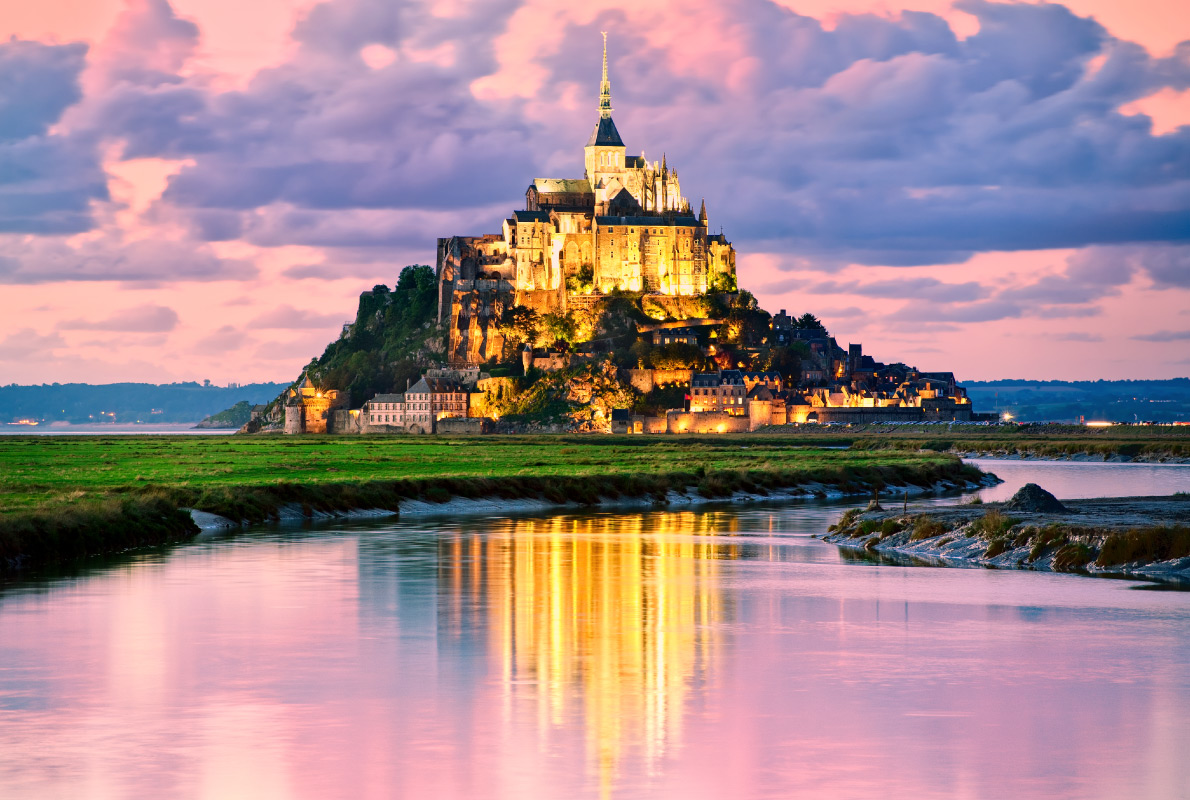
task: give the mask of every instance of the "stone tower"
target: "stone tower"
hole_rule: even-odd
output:
[[[600,87],[599,118],[584,149],[586,176],[594,192],[596,204],[606,203],[626,186],[625,146],[612,119],[611,94],[607,60],[607,32],[603,31],[603,44],[602,77]]]

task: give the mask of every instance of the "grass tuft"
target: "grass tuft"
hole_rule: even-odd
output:
[[[1114,566],[1141,561],[1150,562],[1190,557],[1190,526],[1176,525],[1134,529],[1110,535],[1105,539],[1095,563],[1102,567]]]
[[[949,529],[942,521],[933,520],[923,515],[917,518],[914,523],[913,532],[910,537],[910,541],[919,541],[940,536],[950,531]]]
[[[971,529],[974,534],[989,539],[1004,537],[1012,527],[1019,523],[1019,519],[1014,518],[1003,515],[998,509],[993,509],[986,512],[983,517],[972,523]]]

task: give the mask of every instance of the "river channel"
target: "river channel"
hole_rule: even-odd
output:
[[[1185,798],[1190,788],[1190,594],[1135,582],[1030,572],[895,566],[861,562],[816,539],[849,503],[481,518],[430,518],[254,531],[130,557],[74,575],[0,586],[0,797],[5,798],[983,798]],[[1062,497],[1190,491],[1190,466],[1093,465],[1035,462],[976,462],[1015,483],[1035,480]],[[1011,486],[984,489],[991,500]]]

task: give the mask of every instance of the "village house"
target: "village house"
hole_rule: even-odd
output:
[[[407,389],[404,395],[405,403],[405,426],[412,431],[415,427],[419,432],[432,433],[438,420],[451,417],[466,417],[469,392],[460,382],[447,378],[423,376],[419,381]]]
[[[405,423],[405,396],[401,394],[378,394],[365,403],[361,411],[361,425],[368,427],[388,426],[404,428]]]
[[[677,328],[664,328],[653,331],[652,338],[654,346],[663,346],[673,344],[685,344],[697,346],[699,344],[697,332],[693,327],[679,327]]]
[[[727,370],[714,373],[697,373],[692,378],[690,396],[690,413],[715,413],[722,412],[732,415],[745,415],[747,412],[745,404],[747,390],[742,372],[736,370]]]

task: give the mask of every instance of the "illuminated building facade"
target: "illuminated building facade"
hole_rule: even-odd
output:
[[[488,324],[514,303],[542,312],[563,311],[570,305],[616,290],[677,297],[736,291],[735,250],[722,234],[710,234],[705,201],[696,216],[682,190],[677,172],[665,160],[648,162],[644,155],[630,156],[612,118],[605,33],[598,119],[584,148],[584,178],[536,178],[526,190],[525,209],[516,211],[504,221],[501,233],[438,239],[439,324],[450,324],[449,355],[451,362],[480,362],[498,354],[499,333]]]

